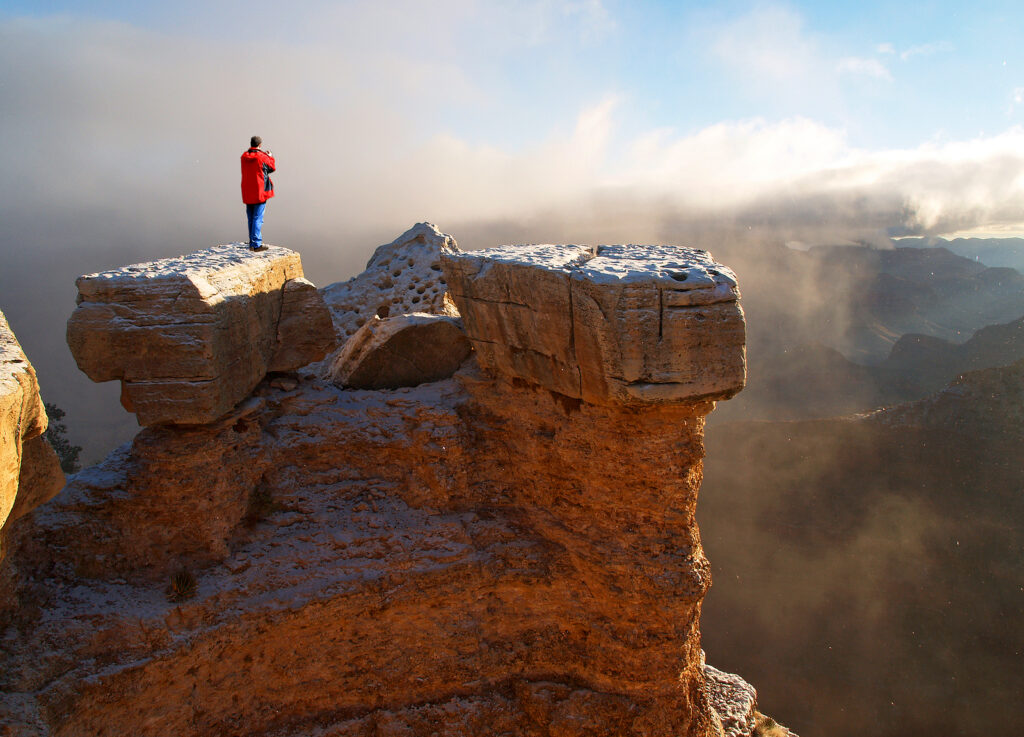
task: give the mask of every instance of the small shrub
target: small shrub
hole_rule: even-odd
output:
[[[264,487],[259,487],[254,489],[249,498],[245,516],[245,520],[249,525],[253,525],[269,516],[277,510],[278,506],[268,489]]]
[[[182,569],[173,576],[167,591],[167,597],[169,601],[177,603],[193,598],[195,596],[197,588],[197,582],[194,575],[186,569]]]
[[[80,468],[79,456],[82,450],[81,446],[72,445],[66,436],[67,428],[61,420],[65,417],[66,412],[54,404],[45,402],[45,409],[48,416],[48,429],[44,432],[44,436],[54,449],[58,456],[62,470],[67,474],[77,472]]]

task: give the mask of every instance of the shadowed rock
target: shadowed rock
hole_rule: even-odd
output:
[[[446,316],[416,313],[383,319],[375,316],[354,334],[335,358],[330,371],[330,379],[339,386],[361,389],[391,389],[417,385],[450,377],[470,354],[471,346],[457,320]]]
[[[303,278],[299,253],[273,246],[255,254],[236,246],[219,246],[185,256],[129,266],[78,278],[78,306],[68,322],[67,341],[80,369],[95,381],[122,380],[122,404],[137,415],[140,425],[206,423],[223,415],[250,393],[267,372],[294,369],[323,357],[333,343],[328,312],[314,286]]]

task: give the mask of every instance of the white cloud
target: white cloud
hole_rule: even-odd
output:
[[[191,41],[110,25],[88,27],[71,23],[27,28],[0,24],[0,69],[9,70],[0,89],[0,140],[6,141],[5,176],[0,182],[0,217],[46,222],[56,201],[65,212],[92,212],[123,221],[126,231],[159,229],[179,219],[168,202],[187,215],[189,227],[214,239],[238,230],[237,154],[250,134],[260,133],[279,157],[278,190],[271,223],[285,244],[312,242],[324,250],[339,243],[339,228],[397,230],[417,220],[432,219],[440,224],[495,219],[519,222],[540,211],[584,212],[597,198],[651,203],[651,219],[681,212],[716,218],[757,210],[780,220],[811,220],[836,227],[886,223],[937,232],[1024,222],[1024,192],[1021,180],[1024,129],[963,143],[932,143],[913,149],[872,152],[851,148],[844,131],[809,117],[725,121],[683,134],[665,128],[642,131],[622,142],[618,124],[626,112],[619,96],[598,96],[569,120],[553,112],[516,146],[469,140],[448,130],[441,111],[484,95],[468,71],[451,62],[424,63],[422,49],[382,50],[368,66],[364,49],[276,48],[272,60],[254,69],[239,46]],[[721,42],[748,63],[764,60],[773,77],[823,58],[813,42],[799,40],[800,24],[792,14],[775,13],[775,24],[751,50],[742,50],[739,35]],[[769,38],[794,41],[788,53]],[[634,218],[618,224],[624,229],[643,225]],[[849,71],[872,75],[869,66]]]
[[[876,53],[889,55],[896,53],[895,47],[892,43],[884,42],[886,43],[881,43],[876,46]]]
[[[837,64],[837,71],[843,74],[848,74],[871,77],[888,81],[892,81],[892,76],[888,69],[881,62],[876,59],[855,57],[846,57],[839,60]]]
[[[766,79],[774,83],[798,80],[813,75],[818,67],[816,62],[820,53],[815,41],[805,32],[803,18],[791,9],[780,7],[761,7],[727,23],[708,29],[708,33],[713,36],[712,50],[719,57],[751,80]]]
[[[955,47],[950,43],[945,41],[941,41],[912,46],[900,52],[900,60],[905,61],[914,56],[926,56],[938,53],[950,52]]]

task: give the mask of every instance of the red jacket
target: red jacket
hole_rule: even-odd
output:
[[[276,170],[274,158],[268,153],[256,148],[250,148],[241,155],[241,189],[242,199],[245,204],[256,204],[265,202],[274,195],[273,184],[269,175]]]

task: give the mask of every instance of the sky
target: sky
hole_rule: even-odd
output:
[[[69,363],[62,328],[74,304],[77,275],[245,239],[237,157],[256,133],[277,158],[276,196],[267,209],[264,239],[301,251],[307,276],[320,286],[357,274],[374,250],[420,220],[434,222],[467,249],[513,242],[679,242],[707,247],[725,232],[747,231],[794,246],[860,243],[891,248],[891,235],[1024,234],[1024,10],[1018,3],[783,3],[586,0],[275,2],[79,2],[2,0],[0,12],[0,306],[40,371],[70,406],[84,390],[47,363]]]
[[[892,232],[1016,232],[1024,220],[1017,171],[1024,134],[1024,46],[1018,42],[1024,14],[1019,4],[905,3],[680,3],[554,0],[491,3],[468,0],[431,2],[175,2],[5,2],[0,8],[0,124],[8,175],[0,191],[5,207],[21,209],[57,200],[92,214],[145,207],[136,201],[171,198],[224,236],[236,230],[232,157],[254,131],[280,159],[278,214],[269,214],[290,236],[302,226],[319,234],[325,209],[347,220],[347,229],[394,230],[423,218],[453,222],[524,217],[544,209],[569,210],[602,197],[668,200],[684,209],[732,214],[761,206],[766,198],[864,194],[883,197]]]

